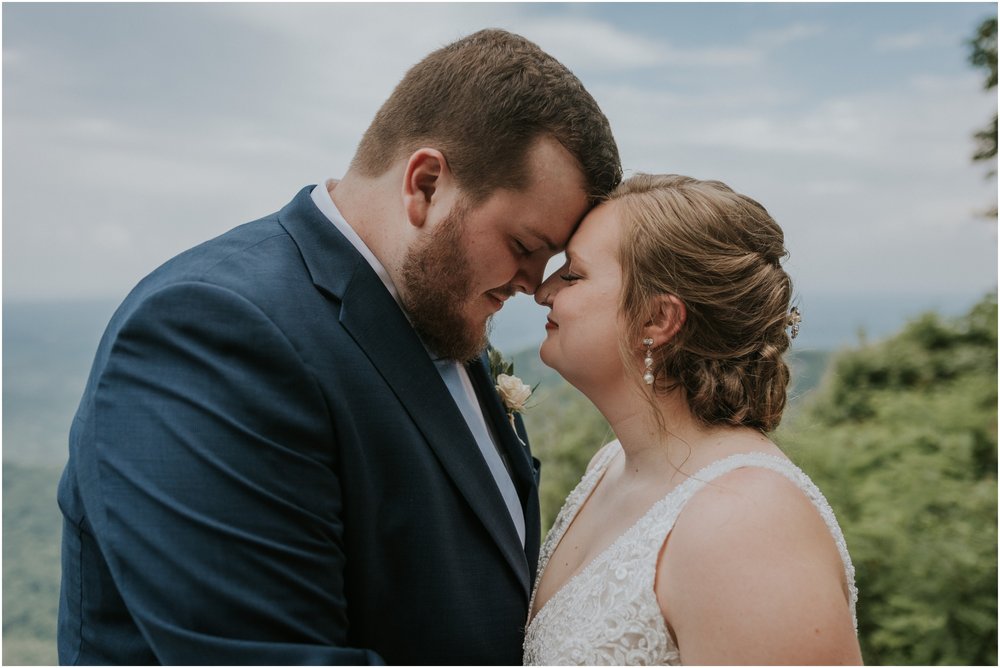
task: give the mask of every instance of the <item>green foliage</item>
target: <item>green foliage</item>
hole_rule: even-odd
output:
[[[929,314],[910,323],[900,334],[884,342],[841,354],[833,361],[819,394],[776,435],[776,440],[825,492],[840,520],[857,570],[859,631],[867,664],[924,665],[997,664],[997,295],[984,298],[967,316],[949,322]]]
[[[20,466],[5,461],[3,470],[3,663],[9,665],[53,665],[57,662],[55,638],[60,572],[60,558],[61,516],[56,503],[56,490],[59,474],[57,470]]]
[[[977,29],[976,34],[969,42],[971,49],[969,60],[972,65],[986,70],[987,74],[983,89],[990,90],[996,87],[998,82],[997,39],[997,17],[990,17],[982,22]]]
[[[501,374],[509,375],[513,375],[514,363],[505,360],[499,350],[491,348],[488,355],[491,376],[495,381]]]
[[[971,50],[969,60],[972,65],[986,70],[985,89],[990,90],[996,88],[998,77],[997,30],[997,18],[994,16],[983,21],[978,28],[976,34],[968,43]],[[977,149],[973,156],[973,161],[995,160],[997,153],[998,129],[998,119],[996,113],[991,124],[973,134],[977,144]],[[989,212],[994,218],[997,214],[996,206]],[[995,166],[989,171],[988,176],[992,176],[996,174]]]

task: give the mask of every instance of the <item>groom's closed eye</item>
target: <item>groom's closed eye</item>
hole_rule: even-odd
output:
[[[515,238],[512,238],[514,243],[515,251],[518,255],[527,256],[531,255],[535,251],[533,251],[528,248],[519,240]]]

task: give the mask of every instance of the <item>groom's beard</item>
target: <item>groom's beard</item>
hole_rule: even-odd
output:
[[[489,319],[481,323],[470,320],[465,311],[474,294],[471,265],[464,251],[463,224],[469,208],[459,203],[426,240],[407,252],[402,267],[401,299],[415,330],[430,350],[439,357],[466,362],[475,359],[486,348]]]

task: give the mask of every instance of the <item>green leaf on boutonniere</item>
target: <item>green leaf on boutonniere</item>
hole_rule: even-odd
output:
[[[489,368],[492,379],[496,383],[500,375],[504,375],[513,376],[513,363],[505,361],[500,351],[490,347],[489,354]]]

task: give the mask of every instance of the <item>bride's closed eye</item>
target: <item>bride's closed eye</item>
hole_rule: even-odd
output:
[[[571,283],[582,278],[583,277],[573,271],[573,264],[572,258],[568,258],[568,261],[560,269],[558,276],[563,282]]]

